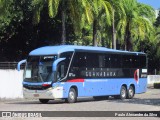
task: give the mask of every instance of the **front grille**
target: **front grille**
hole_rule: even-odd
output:
[[[23,87],[30,90],[43,90],[47,89],[51,87],[51,85],[49,86],[36,85],[30,85],[24,84]]]

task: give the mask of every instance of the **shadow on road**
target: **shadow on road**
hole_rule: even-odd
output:
[[[108,102],[112,102],[123,103],[136,104],[142,104],[149,105],[160,106],[160,97],[159,99],[157,98],[150,98],[152,99],[146,98],[141,98],[143,99],[138,98],[134,98],[132,99],[118,100],[119,99],[115,100],[117,99],[108,100]]]
[[[104,99],[95,100],[92,98],[82,98],[78,99],[77,103],[92,102],[99,102],[97,101],[110,102],[122,103],[137,104],[142,104],[149,105],[160,106],[160,99],[156,98],[150,98],[152,99],[145,98],[139,99],[141,98],[126,99],[124,100],[116,99],[112,97],[110,97],[110,98],[106,100]],[[24,101],[14,101],[6,102],[6,104],[22,104],[26,105],[31,104],[42,104],[37,100],[26,100]],[[51,100],[46,104],[69,104],[67,103],[63,100]]]

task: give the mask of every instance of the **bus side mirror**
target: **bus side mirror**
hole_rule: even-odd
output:
[[[25,60],[20,60],[22,61],[18,62],[17,66],[17,70],[20,71],[20,68],[21,64],[26,63],[26,59],[23,59]]]
[[[53,62],[52,69],[53,72],[56,72],[58,63],[66,59],[67,58],[60,58],[58,59]]]

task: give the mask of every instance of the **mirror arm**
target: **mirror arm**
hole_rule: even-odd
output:
[[[20,71],[20,68],[21,64],[26,63],[26,59],[23,59],[25,60],[20,60],[22,61],[18,62],[17,66],[17,70]]]
[[[57,68],[58,63],[66,59],[67,58],[61,58],[57,59],[57,60],[53,62],[52,69],[53,73],[54,72],[58,69]]]

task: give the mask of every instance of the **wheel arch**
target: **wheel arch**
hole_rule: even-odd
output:
[[[122,84],[121,87],[124,86],[126,89],[127,91],[127,85],[126,84]]]

